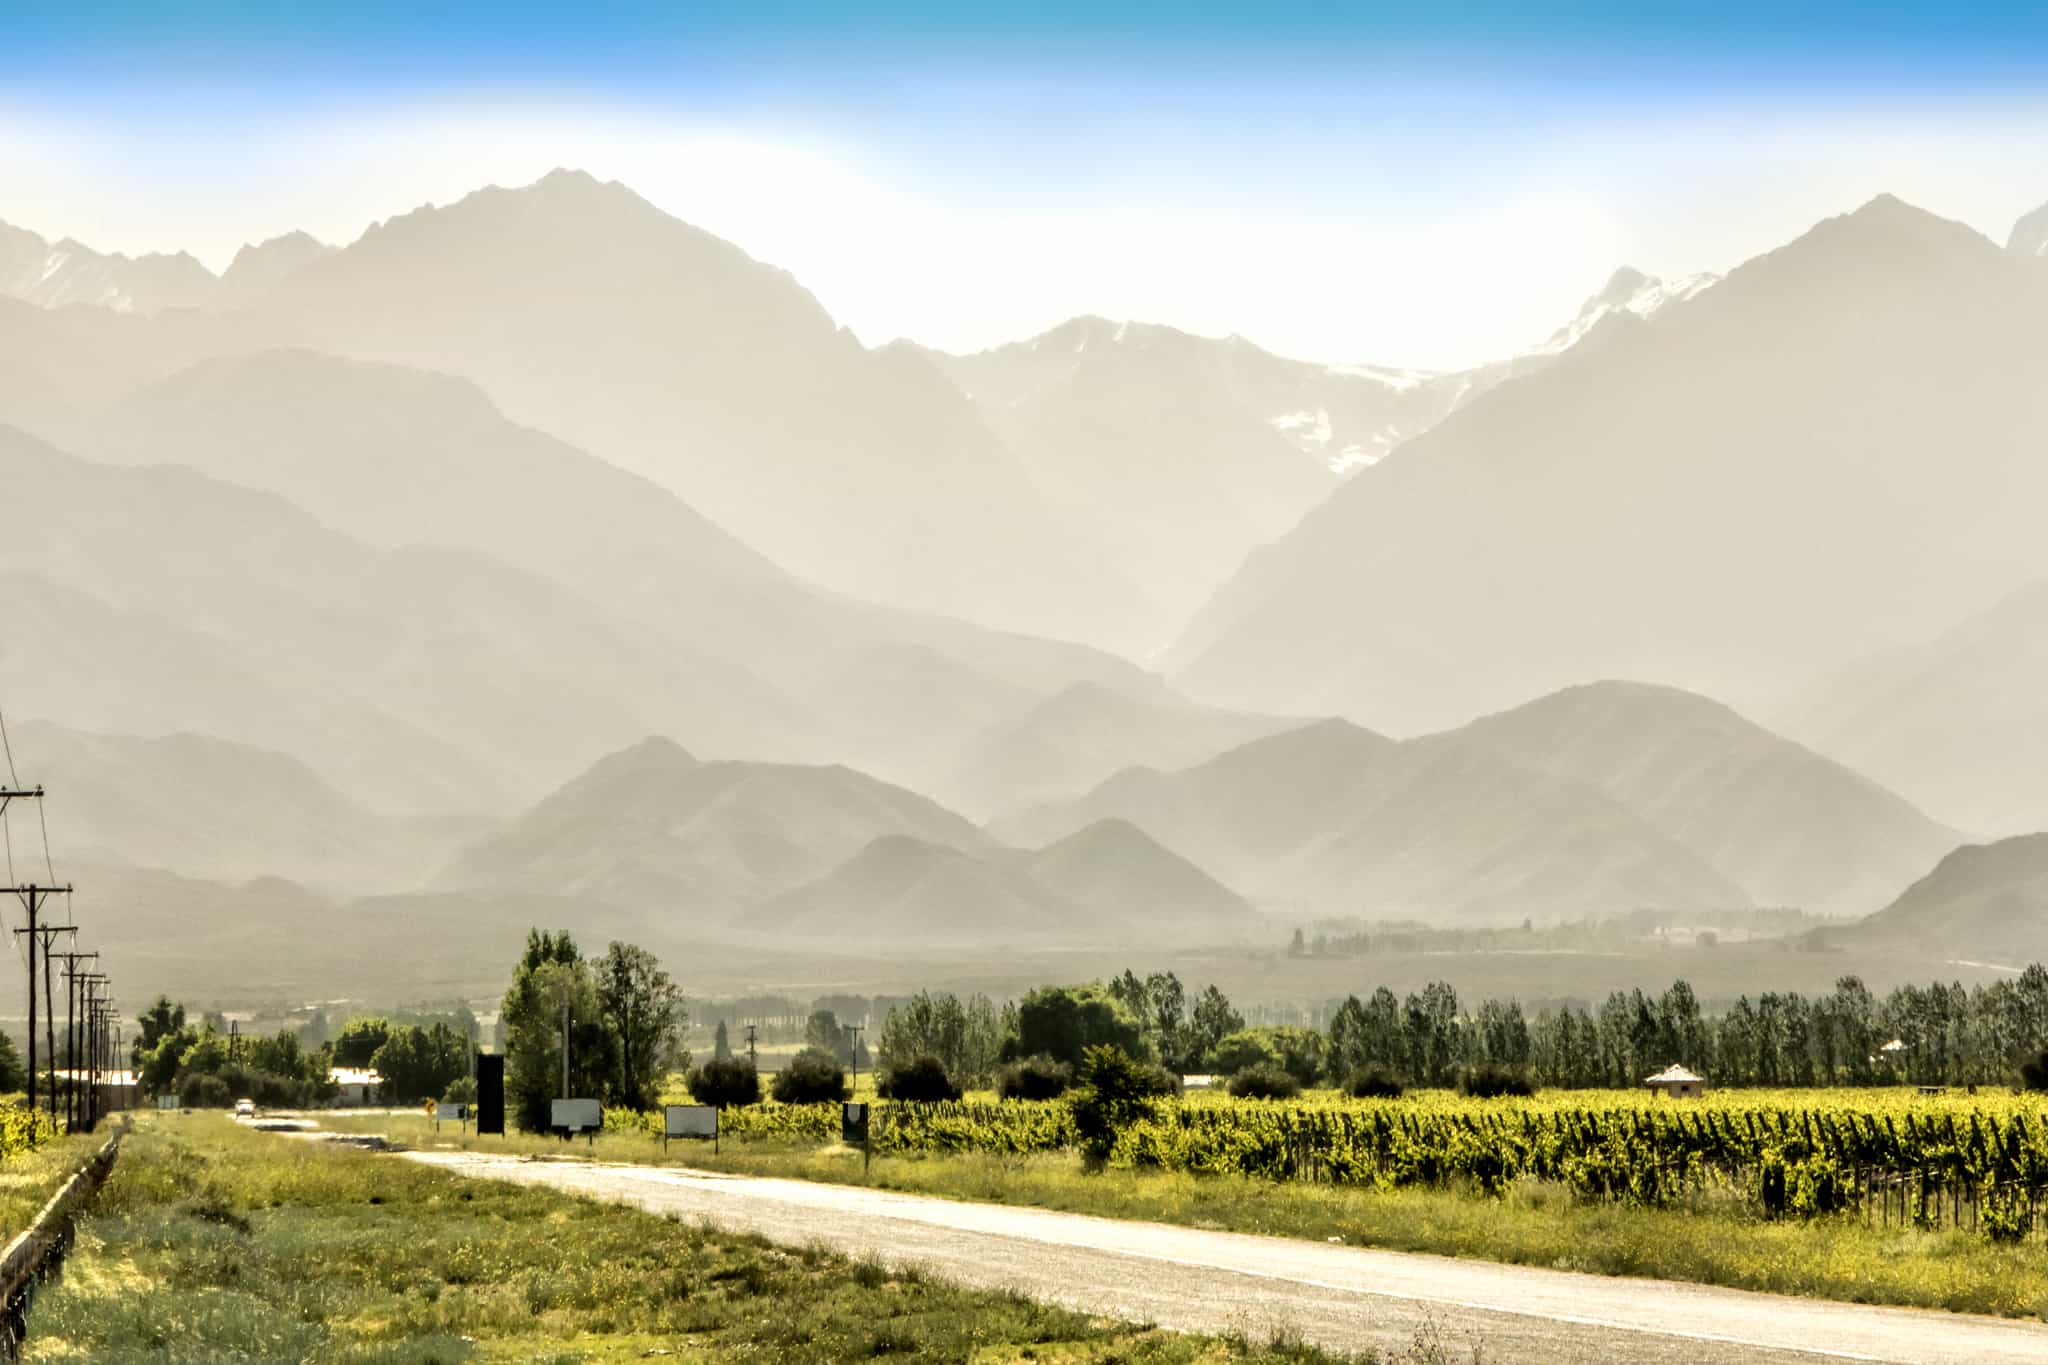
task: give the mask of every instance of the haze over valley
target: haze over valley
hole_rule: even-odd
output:
[[[628,186],[565,169],[389,216],[345,244],[297,232],[245,247],[219,276],[188,255],[118,256],[16,224],[0,234],[0,482],[26,515],[0,545],[0,668],[18,761],[67,793],[66,847],[132,886],[168,888],[192,925],[285,925],[312,906],[401,906],[430,945],[400,972],[448,985],[522,933],[532,904],[569,904],[742,980],[767,979],[785,948],[838,981],[912,940],[969,975],[988,951],[1275,953],[1291,931],[1325,919],[1458,928],[1794,910],[1812,919],[1805,951],[1886,953],[1929,914],[1967,916],[1970,970],[2021,959],[2048,935],[2038,876],[1973,844],[2048,830],[2043,434],[2048,298],[2033,216],[2004,243],[1889,195],[1854,205],[1722,276],[1615,272],[1521,351],[1457,370],[1284,357],[1244,339],[1090,315],[975,353],[857,340],[793,274],[666,213]]]

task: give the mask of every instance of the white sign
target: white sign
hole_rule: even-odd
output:
[[[665,1135],[672,1138],[692,1138],[715,1139],[718,1134],[718,1112],[714,1107],[702,1105],[671,1105],[665,1107]]]
[[[565,1129],[572,1132],[602,1128],[602,1111],[600,1102],[594,1099],[558,1099],[551,1102],[550,1126],[555,1129]]]

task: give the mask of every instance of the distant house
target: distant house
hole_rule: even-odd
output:
[[[330,1068],[329,1079],[339,1088],[335,1103],[341,1106],[365,1106],[375,1102],[382,1077],[374,1070],[336,1066]]]
[[[1706,1084],[1704,1078],[1675,1063],[1663,1071],[1648,1077],[1642,1082],[1654,1093],[1661,1093],[1671,1098],[1690,1098],[1702,1096],[1705,1092]]]

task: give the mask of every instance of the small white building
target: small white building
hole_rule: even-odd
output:
[[[346,1107],[358,1107],[370,1105],[376,1101],[378,1089],[383,1081],[380,1074],[374,1070],[335,1066],[330,1068],[329,1079],[339,1088],[334,1104]]]
[[[1678,1064],[1674,1063],[1661,1072],[1643,1079],[1646,1087],[1654,1093],[1660,1093],[1671,1098],[1693,1098],[1702,1096],[1707,1088],[1704,1078]]]

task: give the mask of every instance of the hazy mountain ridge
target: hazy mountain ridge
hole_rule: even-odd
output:
[[[1956,837],[1877,785],[1751,724],[1715,702],[1667,688],[1611,683],[1576,688],[1444,733],[1399,743],[1336,720],[1258,740],[1183,772],[1129,769],[1075,802],[1019,812],[993,822],[994,832],[1017,843],[1052,838],[1095,819],[1127,819],[1254,899],[1327,913],[1467,919],[1588,914],[1647,907],[1696,908],[1788,903],[1831,912],[1867,912],[1954,844]]]
[[[445,207],[426,207],[375,225],[356,242],[287,276],[269,302],[321,349],[458,374],[476,381],[513,417],[666,485],[703,514],[799,577],[871,600],[1065,638],[1123,642],[1146,616],[1135,593],[1051,507],[1025,467],[927,360],[898,348],[868,351],[786,272],[753,260],[737,247],[670,217],[624,187],[561,170],[524,189],[485,188]]]
[[[210,301],[218,281],[197,259],[186,253],[144,255],[140,257],[99,253],[68,237],[52,243],[33,231],[0,223],[0,293],[51,309],[76,304],[129,312],[151,313],[167,308],[200,306]]]
[[[1576,687],[1465,725],[1453,734],[1523,766],[1588,782],[1708,861],[1760,904],[1796,906],[1820,913],[1861,914],[1884,902],[1932,861],[1957,845],[1961,837],[1866,777],[1755,725],[1720,703],[1675,689],[1638,683],[1605,682]]]
[[[544,886],[557,894],[586,895],[623,907],[711,916],[721,924],[741,909],[819,876],[884,834],[902,834],[971,851],[995,846],[977,826],[921,796],[845,767],[699,760],[671,740],[656,737],[604,758],[503,828],[460,853],[437,880],[439,889],[493,894]]]
[[[1835,670],[1789,710],[1785,725],[1790,732],[1910,796],[1964,828],[1988,835],[2013,835],[2048,826],[2048,579],[2020,589],[1930,639],[1872,655]]]
[[[1348,483],[1285,538],[1254,553],[1168,655],[1171,676],[1202,699],[1251,709],[1310,708],[1361,715],[1402,730],[1436,726],[1596,676],[1651,676],[1712,695],[1767,696],[1792,677],[1953,620],[1970,604],[2048,571],[2048,547],[2023,509],[2048,498],[2034,434],[2048,426],[2048,387],[2038,383],[2037,358],[2048,345],[2048,282],[1974,232],[1884,197],[1819,227],[1647,322],[1617,315],[1541,372],[1496,388]]]
[[[2034,834],[1954,850],[1883,910],[1854,925],[1825,931],[1825,941],[1854,944],[1889,942],[1934,955],[1939,960],[1986,958],[2016,964],[2048,955],[2048,834]]]
[[[284,754],[190,733],[151,737],[93,734],[32,721],[10,729],[16,763],[52,792],[55,841],[67,857],[159,868],[181,875],[241,882],[267,876],[313,881],[338,891],[413,885],[423,878],[466,828],[461,822],[430,823],[384,816],[335,788],[303,763]]]

